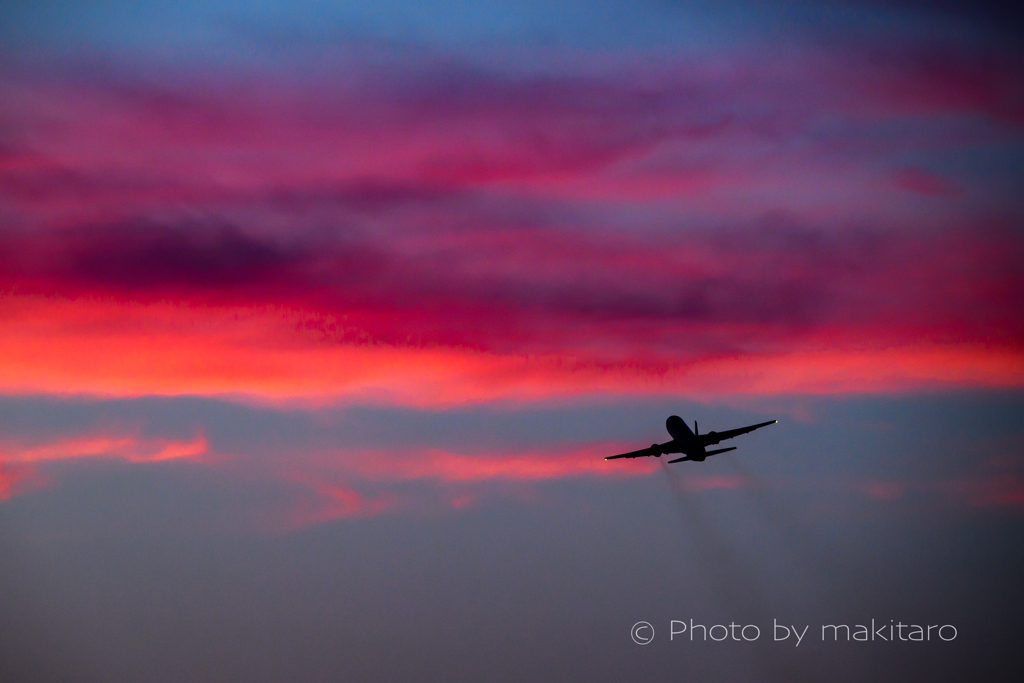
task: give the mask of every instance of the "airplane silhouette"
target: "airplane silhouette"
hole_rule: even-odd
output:
[[[665,444],[654,444],[648,448],[623,454],[606,457],[605,460],[651,456],[659,457],[664,454],[684,453],[684,456],[667,462],[674,463],[688,460],[702,462],[709,456],[737,449],[733,447],[707,451],[706,447],[777,422],[777,420],[721,432],[712,431],[700,436],[697,421],[692,433],[687,424],[679,417],[674,415],[667,418],[666,427],[673,439]]]

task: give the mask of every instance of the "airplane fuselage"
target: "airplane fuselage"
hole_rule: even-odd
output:
[[[696,437],[685,422],[680,417],[673,415],[666,420],[666,427],[673,439],[665,444],[652,444],[651,448],[658,458],[662,454],[673,454],[680,453],[695,461],[703,461],[706,456],[706,448]]]
[[[689,459],[700,462],[704,460],[706,456],[706,448],[702,445],[693,443],[691,438],[690,443],[683,443],[678,439],[674,439],[663,444],[652,444],[651,448],[655,456],[659,457],[663,454],[685,454]]]

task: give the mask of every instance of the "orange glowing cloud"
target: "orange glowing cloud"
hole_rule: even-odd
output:
[[[1,297],[4,333],[0,340],[0,391],[7,393],[85,394],[115,396],[168,395],[239,395],[266,400],[351,401],[382,401],[418,406],[442,406],[493,400],[541,400],[554,397],[594,394],[713,396],[797,392],[895,391],[932,386],[1021,386],[1024,382],[1024,356],[1015,350],[972,344],[905,343],[884,348],[843,348],[842,341],[807,342],[798,350],[754,350],[743,353],[634,358],[607,361],[582,349],[535,355],[499,353],[442,345],[423,346],[351,342],[334,338],[308,326],[309,314],[279,307],[190,306],[165,302],[146,304],[89,298],[69,299],[9,295]]]

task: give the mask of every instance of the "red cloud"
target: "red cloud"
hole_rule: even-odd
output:
[[[79,69],[75,79],[8,66],[0,84],[0,192],[6,207],[0,231],[0,277],[5,333],[0,343],[0,388],[6,391],[239,394],[275,397],[371,397],[425,404],[601,392],[883,391],[937,385],[1020,386],[1024,260],[1013,199],[978,195],[951,176],[948,187],[922,171],[903,172],[895,188],[887,171],[917,156],[1018,139],[1021,119],[1013,96],[1022,80],[1019,64],[906,54],[854,63],[825,54],[812,70],[805,63],[737,64],[724,69],[696,62],[628,65],[606,75],[514,76],[440,62],[347,65],[357,77],[305,87],[269,79],[258,87],[230,74],[174,81]]]

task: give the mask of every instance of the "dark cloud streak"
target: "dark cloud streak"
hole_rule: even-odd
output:
[[[487,350],[552,349],[582,331],[615,345],[650,334],[650,352],[680,335],[704,335],[709,344],[719,325],[733,328],[733,339],[742,344],[744,325],[761,328],[764,340],[847,334],[849,329],[875,339],[997,340],[1015,346],[1024,336],[1015,314],[1024,296],[1024,284],[1015,269],[1024,259],[1011,234],[996,230],[930,235],[889,235],[863,230],[838,234],[782,225],[679,235],[653,242],[592,237],[558,228],[476,233],[468,237],[442,230],[436,233],[434,246],[400,233],[382,239],[361,231],[296,233],[286,238],[247,231],[223,221],[191,223],[123,222],[44,234],[8,233],[3,239],[0,283],[19,292],[83,296],[101,295],[145,301],[167,298],[190,304],[285,305],[319,316],[334,316],[370,338],[389,343],[462,344]]]

